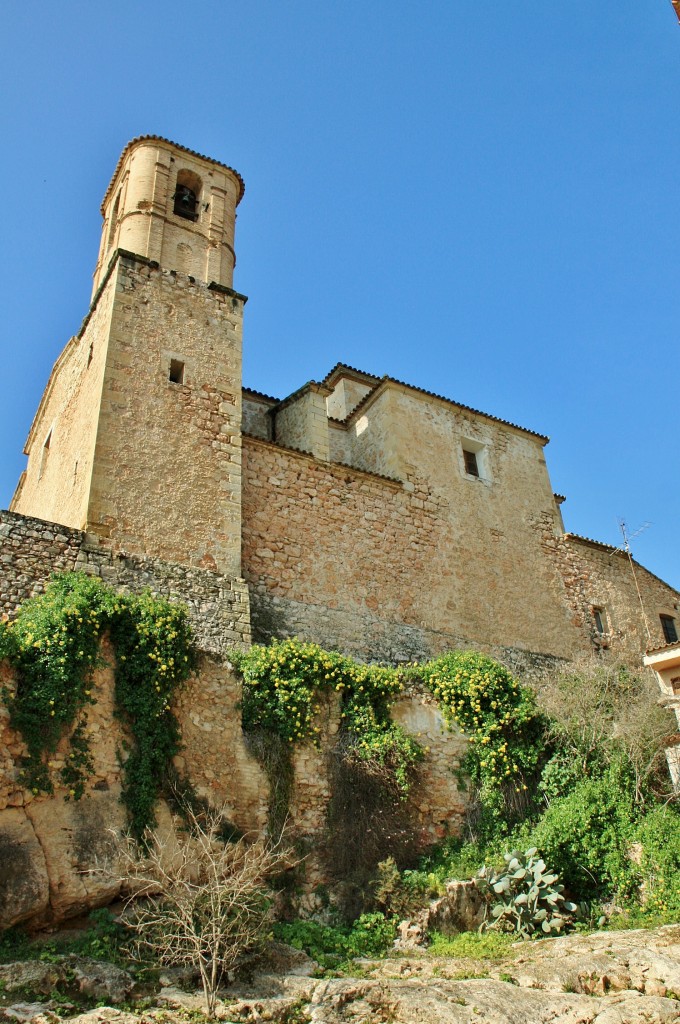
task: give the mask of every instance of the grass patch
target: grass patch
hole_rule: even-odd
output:
[[[431,936],[431,943],[427,950],[430,955],[457,958],[466,958],[478,960],[500,960],[512,955],[513,936],[501,933],[488,933],[466,932],[450,937],[434,932]]]

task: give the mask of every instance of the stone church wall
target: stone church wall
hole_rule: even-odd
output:
[[[465,608],[482,610],[479,580],[484,568],[462,562],[444,506],[422,481],[401,483],[341,465],[334,465],[252,438],[243,438],[243,572],[250,586],[254,640],[265,642],[276,636],[297,635],[363,659],[393,662],[424,659],[453,647],[472,647],[493,655],[516,671],[535,676],[553,665],[565,648],[530,650],[522,642],[521,622],[486,620],[486,632],[480,620],[476,636],[459,627]],[[495,547],[486,553],[487,569],[497,556]],[[454,600],[457,588],[461,593],[460,605]]]

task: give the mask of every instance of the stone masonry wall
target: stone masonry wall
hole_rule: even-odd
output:
[[[109,285],[115,288],[88,514],[87,529],[109,540],[110,545],[122,550],[206,568],[235,577],[240,575],[241,458],[240,453],[241,382],[241,333],[244,298],[226,289],[209,287],[128,254],[121,254]],[[182,382],[174,382],[168,378],[172,359],[184,365]]]
[[[632,566],[625,553],[606,545],[568,534],[558,538],[546,533],[545,542],[547,552],[556,566],[556,577],[562,590],[563,599],[571,610],[574,624],[581,634],[581,646],[586,650],[609,650],[612,656],[639,666],[645,650],[665,643],[660,620],[662,614],[679,620],[680,593],[636,562]],[[604,610],[608,632],[604,635],[598,634],[593,613],[594,607]],[[645,627],[645,618],[649,629],[649,636]]]
[[[109,325],[115,290],[108,288],[99,297],[79,334],[70,340],[55,365],[29,435],[26,450],[29,457],[26,469],[11,505],[12,510],[81,529],[87,520],[87,508],[92,472],[102,385],[106,363]],[[49,448],[45,447],[49,435]]]
[[[0,612],[11,616],[22,602],[34,594],[42,592],[52,573],[78,569],[100,577],[114,587],[135,592],[148,588],[160,596],[185,603],[188,607],[198,645],[205,652],[225,654],[236,644],[248,646],[251,640],[248,590],[243,580],[230,578],[209,570],[113,552],[94,536],[12,512],[0,512]]]
[[[460,608],[451,599],[453,578],[469,579],[473,588],[475,567],[457,565],[457,548],[441,505],[423,482],[408,480],[403,484],[343,466],[328,464],[255,438],[244,438],[243,459],[243,568],[250,587],[254,638],[262,642],[277,636],[297,635],[367,660],[400,661],[425,658],[449,648],[469,646],[488,652],[517,671],[534,674],[553,664],[561,651],[526,648],[520,627],[488,619],[486,634],[475,636],[461,628]]]
[[[121,550],[210,569],[236,577],[240,575],[240,497],[241,331],[244,297],[226,288],[203,285],[180,273],[164,271],[148,260],[118,250],[81,331],[59,359],[33,426],[28,466],[12,510],[96,533]],[[172,360],[183,365],[183,380],[169,380]]]

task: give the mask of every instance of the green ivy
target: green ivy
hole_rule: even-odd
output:
[[[78,572],[53,576],[44,593],[24,603],[13,621],[0,624],[0,658],[6,658],[14,668],[16,683],[14,691],[5,688],[3,695],[9,710],[11,726],[20,733],[28,749],[22,763],[23,779],[34,793],[54,791],[47,762],[63,736],[70,733],[69,755],[60,776],[70,798],[79,799],[93,767],[86,737],[86,706],[93,703],[92,674],[101,663],[100,646],[103,633],[109,631],[116,653],[115,694],[117,712],[129,730],[131,741],[124,767],[123,800],[127,807],[132,831],[138,838],[154,821],[153,808],[166,767],[180,746],[179,726],[171,709],[172,695],[196,665],[186,609],[150,595],[120,595],[96,578]]]
[[[233,655],[243,678],[243,725],[246,730],[261,728],[275,732],[291,744],[316,739],[319,729],[315,722],[324,690],[340,694],[343,726],[352,738],[355,758],[376,763],[390,770],[403,797],[408,793],[410,773],[422,752],[418,744],[390,719],[390,706],[403,691],[406,681],[421,681],[433,692],[449,722],[455,722],[470,739],[470,749],[463,766],[467,775],[478,785],[489,805],[500,809],[502,787],[510,782],[517,790],[527,790],[527,780],[535,772],[543,750],[540,725],[532,692],[520,685],[507,669],[480,653],[453,651],[423,665],[411,665],[403,669],[360,664],[345,656],[293,638]]]
[[[518,682],[507,669],[490,658],[477,652],[452,651],[410,671],[424,681],[438,701],[446,718],[457,724],[470,740],[470,748],[463,765],[466,773],[480,788],[487,803],[500,805],[501,789],[509,784],[519,791],[527,790],[527,781],[537,769],[544,747],[541,735],[542,731],[533,693]]]
[[[318,645],[294,639],[273,642],[269,647],[254,645],[247,653],[233,652],[232,658],[243,677],[242,721],[245,730],[265,729],[276,733],[290,744],[310,740],[317,743],[320,729],[315,723],[323,693],[337,692],[341,699],[341,721],[352,740],[352,753],[358,760],[379,764],[391,773],[402,798],[408,794],[411,772],[422,754],[420,746],[391,721],[389,711],[394,699],[402,692],[404,684],[396,670],[386,667],[361,664],[336,652],[323,651]]]

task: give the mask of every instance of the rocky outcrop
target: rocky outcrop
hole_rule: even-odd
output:
[[[680,1019],[680,926],[669,926],[652,931],[613,932],[518,943],[509,958],[493,963],[422,955],[359,963],[361,976],[318,980],[308,976],[309,961],[277,945],[266,973],[257,974],[251,983],[231,986],[223,991],[217,1012],[221,1021],[250,1023],[268,1021],[283,1024],[352,1024],[676,1024]],[[187,992],[173,985],[176,978],[161,976],[162,989],[152,1006],[137,1014],[104,1007],[74,1017],[74,1024],[153,1024],[179,1024],[203,1008],[201,992]],[[50,1019],[49,1004],[12,1004],[11,997],[0,1010],[7,1016],[43,1024]],[[36,965],[36,992],[45,991],[59,966]],[[13,984],[21,976],[16,964],[2,969]],[[30,965],[20,965],[27,968],[24,980],[31,981]],[[291,973],[273,973],[282,969]]]

